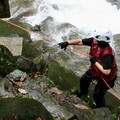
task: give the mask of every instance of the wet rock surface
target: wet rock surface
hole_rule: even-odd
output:
[[[18,60],[19,58],[23,59],[25,63],[32,63],[27,71],[22,71],[18,69],[15,69],[15,71],[10,72],[5,78],[1,77],[0,82],[1,82],[0,93],[1,98],[11,97],[13,98],[20,97],[25,98],[34,99],[41,103],[54,119],[58,119],[62,118],[66,120],[70,119],[74,119],[93,120],[95,119],[100,120],[114,120],[114,119],[111,112],[108,108],[92,109],[88,103],[83,100],[78,98],[71,92],[69,91],[79,88],[79,79],[78,75],[76,71],[72,71],[76,68],[74,63],[73,65],[72,63],[72,67],[69,67],[71,62],[69,62],[72,58],[65,53],[69,52],[71,54],[73,58],[75,58],[73,53],[70,51],[60,51],[56,46],[53,50],[52,46],[47,46],[47,43],[38,44],[42,42],[41,41],[40,41],[33,43],[34,47],[34,50],[42,47],[42,54],[40,54],[32,59],[31,60],[29,55],[29,58],[25,59],[26,56],[17,58],[17,64],[22,65],[21,61]],[[81,72],[81,74],[86,70],[86,66],[90,64],[88,62],[87,64],[80,66],[84,68]],[[38,67],[33,67],[35,63]],[[22,66],[22,68],[26,68],[26,66]],[[83,55],[82,58],[86,58]],[[116,102],[116,105],[120,104]],[[81,65],[81,61],[80,60],[78,63],[80,62]],[[112,95],[111,100],[113,99]],[[32,53],[31,56],[33,56]],[[66,61],[63,60],[66,59]],[[110,98],[109,95],[108,98]]]
[[[10,29],[7,35],[12,36],[24,36],[23,44],[23,48],[22,55],[14,59],[10,52],[4,51],[9,53],[8,57],[9,56],[5,61],[4,67],[1,69],[1,73],[4,73],[4,76],[0,77],[0,98],[12,98],[14,99],[18,97],[22,98],[33,99],[42,104],[44,110],[45,107],[46,112],[41,110],[40,112],[46,113],[50,113],[50,116],[56,120],[64,119],[67,120],[113,120],[118,117],[120,109],[119,107],[120,103],[112,94],[106,96],[107,103],[109,103],[106,108],[94,109],[91,108],[89,103],[84,100],[78,98],[72,93],[75,89],[79,88],[79,80],[82,74],[86,71],[89,66],[89,58],[84,55],[75,52],[74,50],[68,49],[64,51],[58,48],[58,46],[52,43],[46,42],[41,38],[37,41],[31,42],[30,37],[20,31],[16,33]],[[59,24],[55,22],[52,17],[48,16],[41,24],[32,28],[35,32],[42,33],[42,35],[48,36],[54,40],[54,36],[61,32],[61,38],[64,40],[75,38],[87,36],[76,28],[68,23]],[[26,6],[32,6],[33,1],[26,0],[22,1],[16,0],[18,1],[9,0],[12,4],[12,14],[14,14],[15,18],[17,20],[25,14],[29,16],[29,12],[33,9],[26,9]],[[8,75],[16,69],[21,70],[24,74],[24,71],[27,75],[25,79],[19,83],[19,81],[15,81],[17,84],[14,83],[5,76]],[[117,35],[115,41],[117,56],[117,60],[119,64],[119,35]],[[120,94],[119,83],[119,72],[118,74],[118,78],[114,89]],[[85,47],[73,47],[76,49],[86,53],[87,55],[88,51]],[[13,68],[6,72],[9,69],[5,65],[9,66],[10,62]],[[57,6],[54,5],[53,8],[58,10]],[[33,110],[32,105],[30,101],[29,105]],[[16,116],[12,115],[7,117],[12,118]],[[23,9],[28,12],[21,13]],[[10,26],[11,29],[11,26],[7,25],[7,31]],[[16,79],[20,80],[21,76]],[[94,89],[94,86],[89,90]],[[15,14],[17,10],[18,15]],[[43,117],[47,116],[45,113]],[[8,63],[7,59],[10,58]],[[68,34],[65,34],[67,30]],[[49,120],[46,117],[45,120]],[[93,95],[90,93],[91,97]],[[33,8],[36,11],[37,10]],[[0,57],[3,58],[5,57]]]
[[[120,9],[120,0],[106,0],[111,3],[112,3],[112,4],[117,6],[118,9]]]
[[[18,98],[16,98],[16,97],[20,98],[22,101],[22,98],[27,98],[35,100],[41,103],[45,108],[51,115],[55,120],[62,118],[66,120],[74,118],[76,115],[76,119],[90,120],[97,119],[98,115],[99,116],[101,117],[97,120],[103,120],[101,119],[108,120],[106,119],[113,120],[112,114],[111,113],[108,108],[95,109],[91,109],[88,104],[83,101],[75,96],[74,94],[70,94],[70,92],[68,91],[64,91],[59,89],[59,85],[57,88],[55,84],[51,84],[51,80],[43,76],[27,76],[25,81],[24,82],[23,86],[14,86],[11,82],[6,79],[3,78],[3,90],[2,88],[4,95],[1,97],[4,98],[8,97],[8,100],[12,98],[10,98],[9,97],[12,97],[13,100]],[[26,93],[22,92],[19,91],[19,89],[26,91]],[[28,105],[32,107],[33,106],[32,102],[31,104]],[[20,109],[17,107],[16,105],[16,109]],[[31,110],[31,108],[30,108],[26,110]],[[43,114],[43,109],[41,111]],[[13,106],[12,103],[11,106]],[[40,106],[36,107],[39,108],[39,107]],[[5,114],[7,112],[6,110]],[[41,117],[44,118],[44,117],[45,116]],[[105,116],[106,116],[105,119],[104,116]],[[45,110],[44,112],[46,113]],[[101,111],[102,109],[102,113]],[[33,114],[32,112],[31,114]],[[45,120],[47,120],[46,118]]]

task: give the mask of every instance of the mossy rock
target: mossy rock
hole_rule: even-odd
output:
[[[40,49],[38,48],[43,48],[44,44],[43,40],[38,40],[40,41],[34,41],[33,44],[34,48]]]
[[[116,117],[120,114],[120,100],[118,98],[108,91],[105,95],[105,103],[107,108],[109,108],[109,109],[115,118]],[[97,84],[91,84],[89,90],[89,103],[93,103],[94,101],[93,97],[94,89],[96,85]]]
[[[22,56],[19,56],[16,61],[16,63],[18,67],[18,69],[24,71],[25,72],[29,72],[31,67],[32,67],[33,63],[31,60]]]
[[[16,57],[14,57],[7,47],[3,46],[5,45],[0,45],[0,74],[1,76],[5,76],[12,71],[17,67],[15,63],[16,59]]]
[[[41,56],[37,56],[34,60],[33,58],[33,66],[32,66],[30,71],[41,71],[39,72],[44,73],[47,67],[47,63],[44,58],[44,56],[40,55]]]
[[[109,108],[112,113],[113,114],[117,116],[120,115],[120,100],[115,96],[111,93],[109,92],[108,91],[105,97],[106,102],[106,106]]]
[[[27,32],[20,29],[14,26],[3,21],[0,21],[0,29],[1,27],[0,32],[0,36],[3,37],[16,37],[16,36],[24,38],[22,39],[30,42],[31,41],[32,41],[29,34]],[[26,24],[13,20],[9,21],[11,22],[18,25],[19,26],[20,26],[27,29],[28,26]]]
[[[3,45],[0,45],[0,57],[6,59],[10,58],[9,59],[14,56],[12,54],[11,52],[10,52],[8,48]]]
[[[73,71],[62,66],[58,63],[56,61],[52,61],[48,66],[48,77],[52,80],[53,80],[56,85],[60,86],[61,89],[65,90],[69,90],[74,87],[79,88],[79,77],[75,75],[75,73]]]
[[[33,4],[33,0],[28,0],[30,1],[26,0],[21,0],[23,1],[19,0],[15,0],[17,1],[11,1],[10,4],[11,2],[10,7],[11,7],[15,9],[14,11],[16,12],[17,11],[22,7],[25,6],[23,7],[28,8],[33,5],[32,2]]]
[[[23,41],[23,43],[22,56],[23,56],[30,59],[34,59],[36,56],[41,55],[40,51],[35,48],[32,43],[28,43],[27,41]]]
[[[19,97],[17,98],[1,98],[0,101],[0,119],[4,119],[8,117],[10,118],[11,116],[11,118],[15,116],[20,119],[17,120],[35,120],[39,117],[40,117],[44,120],[54,120],[52,116],[41,103],[33,99],[23,98],[19,98]]]

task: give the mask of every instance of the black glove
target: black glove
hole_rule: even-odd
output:
[[[91,56],[90,55],[90,60],[91,64],[95,64],[96,62],[96,61],[95,57]]]
[[[65,50],[69,44],[66,40],[65,42],[58,43],[58,45],[62,48],[60,49],[64,49]]]

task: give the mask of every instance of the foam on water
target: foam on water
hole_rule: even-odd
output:
[[[39,11],[35,16],[29,17],[27,19],[28,22],[34,26],[34,25],[38,24],[42,21],[48,16],[53,16],[56,21],[61,22],[68,22],[74,25],[80,29],[86,30],[89,31],[96,29],[111,29],[114,35],[115,34],[120,33],[119,20],[120,22],[120,10],[117,9],[117,7],[112,5],[104,0],[83,0],[85,1],[77,0],[44,0],[43,4],[36,4],[34,4],[38,6]],[[54,4],[55,4],[58,6],[59,10],[54,10],[52,6],[50,6]],[[38,2],[37,0],[36,2]]]

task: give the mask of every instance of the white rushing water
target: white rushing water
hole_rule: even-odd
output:
[[[120,33],[120,27],[119,23],[120,19],[120,10],[118,10],[116,6],[110,5],[112,4],[105,1],[107,0],[44,0],[43,4],[40,4],[36,3],[40,0],[36,0],[35,4],[34,5],[38,6],[39,10],[39,12],[34,16],[28,17],[26,18],[27,22],[28,22],[34,26],[34,25],[38,24],[42,21],[48,16],[53,16],[56,21],[61,22],[68,22],[74,25],[81,30],[81,29],[84,31],[93,31],[94,29],[103,30],[110,29],[114,35]],[[58,6],[58,10],[53,9],[53,8],[51,5],[55,4]],[[44,8],[45,9],[41,11],[42,8]],[[46,6],[48,7],[43,7]]]

